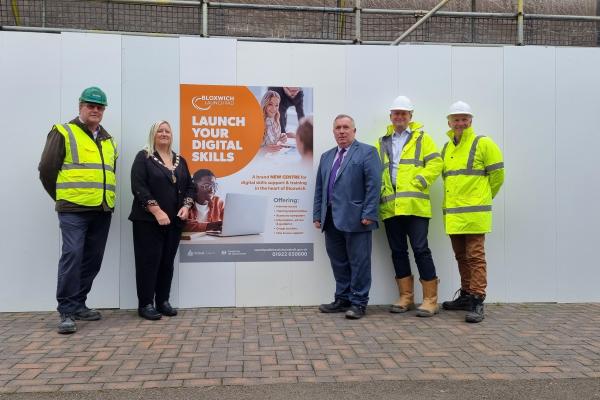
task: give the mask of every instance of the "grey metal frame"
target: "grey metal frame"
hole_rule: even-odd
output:
[[[162,6],[197,6],[201,11],[201,17],[198,23],[201,27],[200,36],[209,37],[209,16],[212,9],[261,10],[295,12],[312,12],[335,13],[342,15],[352,15],[354,19],[354,35],[353,40],[333,39],[260,37],[228,36],[212,36],[216,37],[234,37],[243,41],[257,41],[303,43],[360,44],[386,44],[397,45],[406,38],[418,27],[433,16],[471,19],[471,34],[474,41],[475,35],[474,18],[483,18],[508,20],[513,19],[516,23],[516,45],[526,45],[525,34],[525,21],[553,21],[594,22],[598,24],[595,45],[600,46],[600,16],[584,16],[529,14],[523,13],[523,6],[524,0],[517,0],[517,13],[466,12],[438,11],[450,0],[442,0],[433,10],[406,10],[363,8],[360,0],[354,0],[354,7],[325,7],[286,5],[229,3],[215,1],[201,0],[102,0],[108,4],[132,4]],[[363,18],[373,14],[384,15],[411,16],[419,19],[408,29],[403,32],[397,32],[401,35],[395,41],[364,40],[363,31]],[[42,4],[42,22],[41,27],[25,26],[0,26],[0,30],[57,32],[66,31],[87,31],[83,29],[68,29],[46,26],[46,0]],[[171,36],[187,36],[180,34],[133,32],[118,31],[123,34]],[[476,0],[472,0],[470,9],[475,10]],[[94,32],[115,32],[94,30]],[[598,5],[600,14],[600,0]]]

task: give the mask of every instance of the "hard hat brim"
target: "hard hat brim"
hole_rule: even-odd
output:
[[[460,111],[462,112],[455,112],[447,114],[447,117],[454,115],[470,115],[468,116],[473,117],[473,114],[468,112]]]
[[[98,102],[89,100],[81,99],[80,97],[79,102],[81,103],[85,103],[101,105],[106,107],[109,104],[102,102]]]

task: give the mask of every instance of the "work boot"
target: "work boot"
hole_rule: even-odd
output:
[[[84,306],[84,307],[73,314],[73,318],[76,320],[91,321],[101,320],[101,316],[100,312],[94,309],[91,309],[86,306]]]
[[[319,311],[323,313],[334,313],[345,312],[349,309],[351,305],[350,301],[338,298],[334,300],[334,302],[327,304],[321,304],[319,307]]]
[[[400,279],[396,278],[396,281],[398,288],[400,296],[398,300],[393,304],[391,306],[389,310],[392,313],[404,313],[415,308],[414,299],[414,279],[412,275]]]
[[[471,323],[477,323],[481,322],[484,318],[484,298],[480,296],[475,295],[471,295],[471,310],[467,313],[465,317],[465,321]]]
[[[457,293],[460,293],[458,298],[451,301],[446,301],[442,303],[442,307],[446,310],[458,310],[471,311],[471,298],[468,292],[462,289],[458,289]],[[455,295],[456,296],[456,292]]]
[[[60,314],[60,322],[57,329],[58,333],[63,334],[70,334],[75,333],[77,329],[76,326],[73,316],[70,314]]]
[[[360,319],[365,316],[366,312],[366,307],[364,306],[352,304],[350,307],[346,312],[345,314],[345,318],[350,319]]]
[[[438,288],[439,278],[434,279],[429,281],[420,280],[422,286],[423,294],[423,302],[417,309],[416,315],[420,317],[430,317],[438,313],[439,313],[439,307],[437,302],[438,298]]]

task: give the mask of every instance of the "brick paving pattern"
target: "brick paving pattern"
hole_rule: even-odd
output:
[[[319,314],[315,307],[213,308],[180,310],[180,316],[153,322],[140,319],[133,310],[103,310],[103,320],[94,322],[78,322],[78,333],[64,337],[55,332],[58,317],[56,313],[0,313],[0,393],[51,391],[74,391],[140,388],[270,384],[275,383],[399,380],[440,380],[600,378],[600,304],[512,304],[508,305],[487,305],[485,322],[478,324],[465,324],[463,312],[444,312],[433,318],[416,318],[413,312],[406,315],[389,314],[385,307],[369,307],[367,318],[357,321],[346,320],[342,314]]]

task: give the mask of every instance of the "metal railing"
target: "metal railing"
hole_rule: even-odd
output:
[[[516,13],[438,11],[429,18],[421,20],[430,10],[406,10],[369,8],[361,7],[361,0],[346,0],[346,4],[352,3],[353,7],[327,7],[288,5],[248,4],[197,0],[0,0],[0,30],[58,31],[99,31],[141,34],[184,35],[197,35],[207,37],[233,37],[242,40],[350,44],[393,44],[403,33],[402,42],[428,43],[516,44],[523,45],[600,46],[600,17],[584,16],[524,14],[521,0]]]

